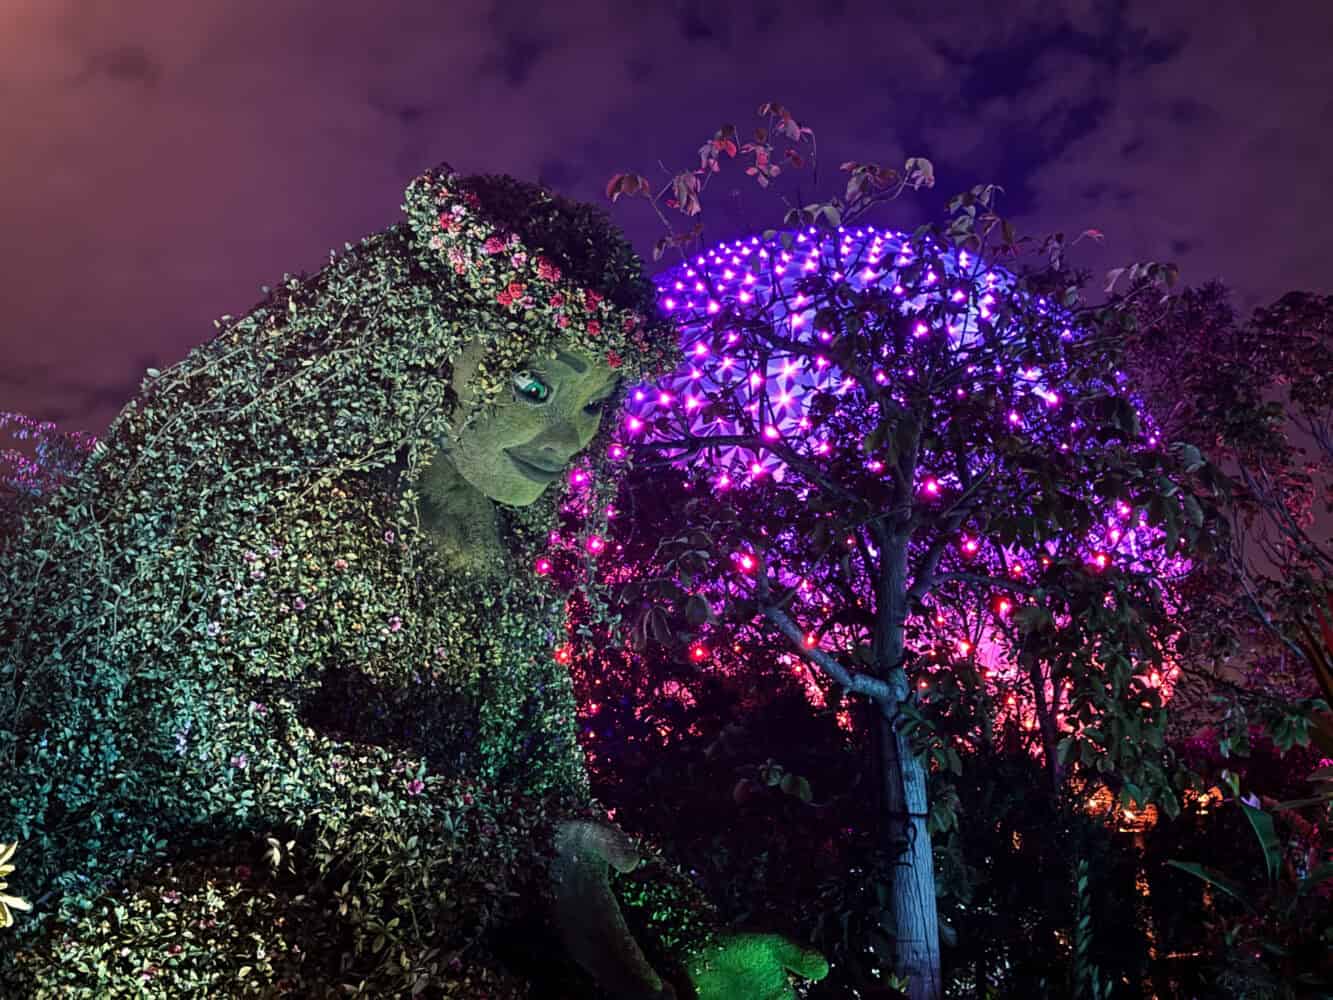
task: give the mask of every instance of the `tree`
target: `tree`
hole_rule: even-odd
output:
[[[1189,623],[1196,640],[1183,663],[1187,669],[1198,665],[1207,683],[1233,696],[1224,737],[1244,745],[1248,721],[1255,713],[1271,728],[1276,743],[1284,748],[1306,741],[1308,731],[1333,755],[1333,720],[1310,729],[1320,663],[1314,614],[1333,589],[1333,297],[1291,292],[1244,320],[1236,316],[1227,287],[1213,282],[1156,308],[1136,308],[1139,322],[1128,343],[1127,368],[1156,422],[1174,439],[1188,442],[1191,462],[1208,462],[1213,468],[1224,528],[1209,558],[1194,560],[1188,605]],[[1242,650],[1249,669],[1230,672],[1243,686],[1220,681],[1211,663],[1235,659]]]
[[[660,278],[662,308],[678,319],[689,369],[640,391],[621,431],[631,462],[681,466],[692,476],[679,532],[660,544],[656,575],[635,583],[634,642],[699,642],[729,626],[782,637],[792,653],[871,706],[877,733],[883,840],[898,859],[892,902],[897,972],[910,977],[913,1000],[939,997],[939,945],[930,836],[953,825],[945,774],[962,769],[957,747],[936,729],[937,709],[951,700],[986,696],[985,652],[996,670],[1018,667],[1034,677],[1034,704],[1005,706],[1047,730],[1050,757],[1120,774],[1124,802],[1158,798],[1169,812],[1177,806],[1161,738],[1165,721],[1160,685],[1167,596],[1154,571],[1203,534],[1204,509],[1181,485],[1182,465],[1143,422],[1116,363],[1123,310],[1078,308],[1077,284],[1059,269],[1063,239],[1043,243],[1055,266],[1018,276],[989,266],[987,259],[1022,247],[994,210],[995,188],[982,186],[953,199],[948,228],[923,227],[910,236],[840,224],[885,195],[933,177],[929,163],[910,159],[901,174],[850,162],[846,198],[792,209],[787,220],[800,228],[715,246]],[[694,181],[677,177],[661,194],[691,214],[721,155],[737,152],[734,130],[723,129],[704,147]],[[807,134],[780,107],[764,106],[774,125],[738,150],[755,155],[754,174],[771,177],[774,135],[800,144]],[[619,174],[609,193],[652,194],[643,178]],[[1042,293],[1060,278],[1063,303]],[[1155,264],[1140,273],[1168,278]]]
[[[0,412],[0,429],[7,429],[19,446],[0,449],[0,542],[15,535],[21,519],[79,469],[95,443],[95,437],[87,432],[60,432],[52,422],[39,421],[20,413]]]

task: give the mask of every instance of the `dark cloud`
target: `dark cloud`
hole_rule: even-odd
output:
[[[550,53],[553,47],[553,39],[517,30],[504,31],[498,42],[496,54],[486,67],[498,73],[507,85],[514,88],[521,88],[531,80],[539,60]]]
[[[655,5],[589,0],[540,5],[520,0],[277,0],[264,4],[13,0],[0,15],[0,373],[0,409],[19,409],[100,430],[137,383],[143,357],[169,363],[209,336],[216,315],[241,312],[284,273],[316,269],[333,248],[395,221],[405,181],[433,162],[539,178],[576,197],[598,200],[609,173],[634,167],[657,181],[694,158],[697,145],[724,121],[747,124],[759,102],[782,100],[819,133],[823,194],[838,182],[837,163],[925,155],[936,161],[939,188],[885,213],[892,224],[911,225],[938,211],[948,193],[993,180],[1008,190],[1004,205],[1027,231],[1103,229],[1108,242],[1087,255],[1089,267],[1178,256],[1187,281],[1220,277],[1236,286],[1246,307],[1295,287],[1328,292],[1332,239],[1310,216],[1330,172],[1333,7],[1294,0],[1179,0],[1013,0],[1003,6],[959,0],[793,4],[767,0],[687,0]],[[774,207],[737,173],[712,186],[713,236],[771,223]],[[642,204],[620,207],[615,214],[645,251],[659,233]]]
[[[151,89],[157,85],[162,75],[162,67],[144,47],[137,45],[123,45],[96,52],[90,57],[88,73],[89,77],[103,76],[117,83]]]

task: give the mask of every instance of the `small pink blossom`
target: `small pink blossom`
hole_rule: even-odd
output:
[[[598,336],[601,332],[601,327],[599,322],[595,320],[591,320],[587,322],[586,327],[588,333],[593,336]]]
[[[390,618],[388,622],[388,627],[391,632],[397,632],[401,630],[403,624],[401,618],[395,615]]]
[[[393,530],[386,530],[383,535],[385,543],[392,544],[395,540],[395,534]]]
[[[560,280],[561,276],[561,272],[559,268],[547,258],[543,256],[539,256],[536,261],[538,276],[543,280],[551,282],[556,282]]]
[[[418,778],[408,783],[407,788],[407,794],[414,797],[419,795],[424,791],[425,785],[424,781]]]
[[[585,305],[588,311],[593,311],[603,302],[604,298],[600,293],[592,290],[585,290],[584,296],[585,300]]]
[[[557,326],[561,328],[567,328],[570,324],[570,318],[564,313],[562,312],[557,314],[556,319]]]
[[[489,255],[493,255],[501,253],[505,251],[506,247],[505,241],[497,236],[490,236],[484,241],[482,249],[485,254]]]
[[[305,601],[300,596],[294,598],[292,606],[297,612],[304,610],[307,606]]]
[[[525,300],[526,286],[520,282],[514,281],[496,295],[496,299],[499,304],[507,307],[517,303],[522,304]]]
[[[527,255],[521,251],[513,254],[510,259],[511,264],[514,268],[519,269],[525,265],[527,261]]]
[[[348,567],[348,563],[346,559],[340,557],[335,559],[333,565],[334,569],[338,571],[345,571]]]
[[[230,766],[235,769],[242,770],[248,768],[248,757],[244,752],[231,756],[230,762]]]

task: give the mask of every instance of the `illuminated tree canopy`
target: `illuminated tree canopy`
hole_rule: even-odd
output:
[[[1055,781],[1070,762],[1120,774],[1123,800],[1177,802],[1163,739],[1171,578],[1186,567],[1179,549],[1200,539],[1206,511],[1192,493],[1179,487],[1189,457],[1163,447],[1116,368],[1116,339],[1104,316],[1055,303],[1027,282],[925,230],[909,236],[864,227],[773,232],[709,248],[659,279],[659,306],[681,327],[685,365],[671,376],[633,389],[617,441],[638,467],[675,467],[688,476],[679,533],[663,541],[647,573],[630,583],[634,642],[688,640],[691,659],[706,662],[711,642],[761,628],[785,637],[788,650],[830,681],[875,703],[883,716],[891,838],[908,847],[896,890],[923,899],[930,881],[929,834],[953,825],[945,789],[927,789],[926,762],[937,778],[961,767],[959,750],[993,732],[950,733],[950,705],[991,700],[993,729],[1011,719],[1037,731]],[[898,939],[900,968],[929,977],[934,908]]]

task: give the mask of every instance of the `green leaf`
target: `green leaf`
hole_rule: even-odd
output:
[[[1254,909],[1246,896],[1244,888],[1221,874],[1196,863],[1168,860],[1167,865],[1188,873],[1212,885],[1236,899],[1253,913]]]
[[[696,595],[691,595],[685,603],[685,616],[688,623],[692,626],[698,626],[709,620],[711,616],[711,610],[708,603],[703,597]]]
[[[1189,494],[1182,494],[1182,502],[1189,522],[1196,528],[1201,528],[1204,522],[1204,513],[1201,506],[1195,498]]]
[[[1180,451],[1182,461],[1187,472],[1194,472],[1206,464],[1204,459],[1200,451],[1196,446],[1186,443],[1181,445]]]
[[[1271,885],[1276,882],[1281,862],[1281,846],[1275,831],[1272,817],[1264,811],[1241,802],[1241,807],[1250,823],[1260,843],[1265,862],[1268,880]]]
[[[807,779],[801,776],[790,774],[783,775],[781,782],[781,790],[785,793],[797,798],[806,803],[811,802],[813,797],[811,787]]]

